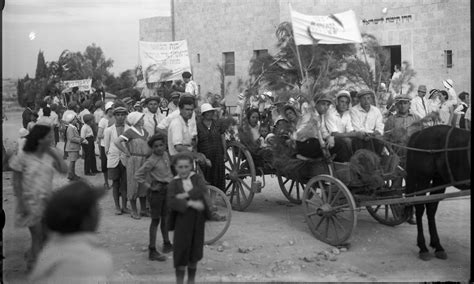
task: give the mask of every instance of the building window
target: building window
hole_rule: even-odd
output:
[[[234,76],[235,74],[235,53],[233,52],[225,52],[223,53],[224,65],[224,72],[225,76]]]
[[[446,68],[452,68],[453,64],[452,59],[452,54],[453,56],[452,50],[446,50],[444,51],[446,63]]]
[[[258,58],[258,57],[267,55],[268,54],[268,50],[266,49],[262,49],[260,50],[254,50],[253,54],[254,56],[254,58]]]
[[[200,63],[200,55],[198,52],[197,57],[197,63]]]

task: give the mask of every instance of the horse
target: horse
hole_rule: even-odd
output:
[[[446,185],[447,186],[451,183],[470,179],[470,132],[466,130],[445,125],[436,125],[416,132],[409,138],[406,160],[406,193],[408,194],[434,187]],[[430,245],[435,251],[435,257],[442,259],[447,259],[447,254],[441,245],[436,226],[435,217],[439,201],[434,201],[421,204],[414,205],[416,213],[417,237],[417,245],[420,249],[419,256],[422,260],[429,260],[431,257],[425,243],[423,231],[422,219],[425,209],[427,214],[428,224],[430,236]],[[456,186],[460,190],[470,189],[470,181],[469,183]],[[431,194],[445,193],[445,187],[430,193]],[[431,152],[422,150],[436,150]]]

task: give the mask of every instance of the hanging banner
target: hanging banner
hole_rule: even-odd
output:
[[[160,82],[182,79],[182,73],[186,71],[191,71],[189,56],[188,54],[187,41],[183,40],[184,41],[164,42],[149,42],[139,41],[139,51],[142,70],[144,78],[147,83]]]
[[[310,45],[315,42],[319,44],[334,44],[357,43],[361,43],[362,40],[355,13],[351,10],[341,13],[324,16],[307,15],[296,12],[290,7],[290,12],[294,38],[296,45]]]
[[[85,79],[81,80],[76,80],[62,81],[61,83],[64,89],[70,90],[71,89],[74,87],[78,87],[79,89],[79,91],[91,91],[91,89],[92,79]]]

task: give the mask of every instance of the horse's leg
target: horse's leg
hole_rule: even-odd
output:
[[[420,259],[425,260],[425,261],[430,259],[430,256],[428,248],[426,246],[423,230],[423,224],[422,219],[424,212],[425,208],[425,204],[416,204],[415,206],[414,204],[416,217],[417,235],[417,245],[420,249],[419,254]]]
[[[436,214],[439,202],[434,202],[426,204],[427,212],[428,223],[430,235],[430,246],[434,248],[435,250],[435,256],[438,258],[443,259],[447,259],[447,255],[444,249],[441,245],[436,226],[435,216]],[[439,193],[445,192],[444,191],[444,190],[440,192]]]

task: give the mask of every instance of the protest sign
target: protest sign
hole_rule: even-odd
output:
[[[61,83],[64,89],[69,90],[69,91],[74,87],[78,87],[79,89],[79,91],[91,91],[91,89],[92,79],[85,79],[81,80],[76,80],[62,81]]]
[[[292,10],[290,5],[290,12],[293,30],[294,38],[296,45],[309,45],[314,43],[323,44],[334,44],[357,43],[361,43],[362,40],[355,13],[351,10],[336,14],[325,16],[305,15]]]
[[[184,41],[164,42],[149,42],[139,41],[139,51],[141,64],[144,78],[147,83],[160,82],[182,79],[181,74],[186,71],[191,71],[190,62],[188,54],[187,41],[183,40]]]

